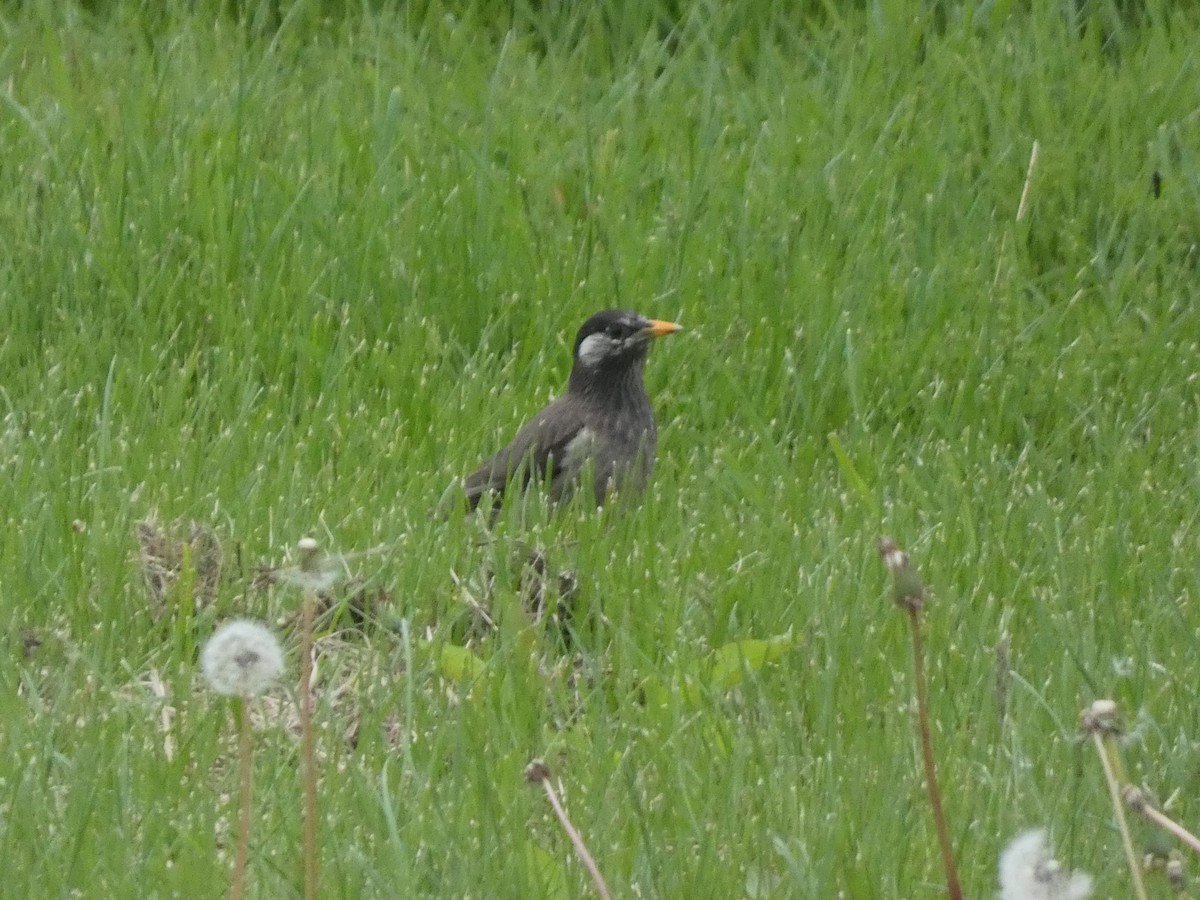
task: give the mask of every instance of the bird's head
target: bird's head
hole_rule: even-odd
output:
[[[579,330],[574,345],[574,375],[592,376],[635,368],[645,359],[651,343],[655,338],[681,331],[681,326],[671,322],[649,319],[637,313],[623,310],[605,310],[590,317]]]

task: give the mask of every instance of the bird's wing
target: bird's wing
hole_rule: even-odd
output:
[[[464,486],[470,509],[475,509],[487,493],[493,495],[498,506],[509,484],[514,483],[523,488],[533,476],[550,481],[560,473],[566,461],[568,444],[587,426],[582,412],[565,398],[558,398],[518,432],[513,441],[465,479]]]

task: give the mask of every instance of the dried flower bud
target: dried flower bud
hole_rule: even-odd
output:
[[[1172,858],[1167,861],[1166,868],[1167,877],[1173,888],[1177,890],[1182,890],[1185,882],[1185,874],[1182,860],[1176,858]]]
[[[1081,726],[1085,733],[1092,734],[1096,733],[1104,736],[1115,736],[1120,734],[1120,725],[1118,719],[1118,705],[1108,698],[1095,701],[1081,713]]]
[[[297,546],[300,554],[299,568],[306,573],[313,573],[317,571],[319,561],[320,551],[318,542],[310,536],[300,539]]]
[[[1140,813],[1146,808],[1147,802],[1144,792],[1139,788],[1133,785],[1127,785],[1122,792],[1124,802],[1133,810]]]
[[[909,610],[918,610],[923,606],[925,598],[925,589],[919,574],[911,564],[908,556],[896,543],[892,538],[886,537],[879,542],[879,551],[887,568],[893,577],[894,599],[897,605]]]
[[[534,784],[539,784],[550,778],[550,770],[544,761],[540,759],[535,759],[525,768],[525,777],[528,782]]]

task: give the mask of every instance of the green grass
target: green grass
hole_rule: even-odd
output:
[[[1118,699],[1137,735],[1126,760],[1187,822],[1199,820],[1200,611],[1197,367],[1200,356],[1200,20],[1163,0],[1135,19],[1111,4],[1051,14],[1000,1],[967,13],[915,2],[805,5],[790,13],[720,4],[558,6],[439,4],[344,13],[302,2],[275,15],[170,12],[128,0],[92,13],[64,3],[11,4],[0,13],[0,391],[0,862],[12,896],[221,897],[227,889],[236,774],[230,704],[203,690],[195,658],[216,617],[237,614],[290,622],[300,597],[252,585],[257,562],[281,562],[307,533],[339,553],[392,546],[353,565],[394,603],[365,635],[327,643],[320,714],[323,897],[575,897],[590,887],[523,766],[545,756],[563,786],[567,807],[618,897],[935,897],[945,893],[919,770],[904,619],[891,605],[874,543],[888,532],[910,551],[935,593],[927,618],[932,710],[947,808],[968,897],[991,894],[999,848],[1025,826],[1050,825],[1063,858],[1096,874],[1103,897],[1129,893],[1098,767],[1076,735],[1078,710],[1101,695]],[[503,517],[492,545],[472,520],[428,518],[444,492],[565,382],[573,332],[591,311],[616,304],[682,322],[688,330],[656,347],[646,374],[661,424],[659,466],[648,498],[627,516]],[[225,575],[214,610],[154,623],[136,558],[135,523],[151,515],[208,522],[225,542]],[[297,895],[301,825],[296,739],[268,714],[256,750],[258,812],[250,870],[254,897]],[[510,555],[530,534],[580,580],[580,636],[571,656],[523,620]],[[495,567],[498,632],[472,644],[485,668],[473,687],[447,679],[443,646],[464,640],[460,581],[476,590]],[[796,647],[725,691],[705,680],[716,647],[793,632]],[[166,684],[176,753],[168,762],[150,671]],[[1035,140],[1040,148],[1025,222],[1015,218]]]

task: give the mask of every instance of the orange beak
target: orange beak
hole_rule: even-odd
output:
[[[643,329],[642,333],[651,337],[659,337],[675,333],[682,330],[682,326],[672,322],[652,319],[648,321],[648,325]]]

